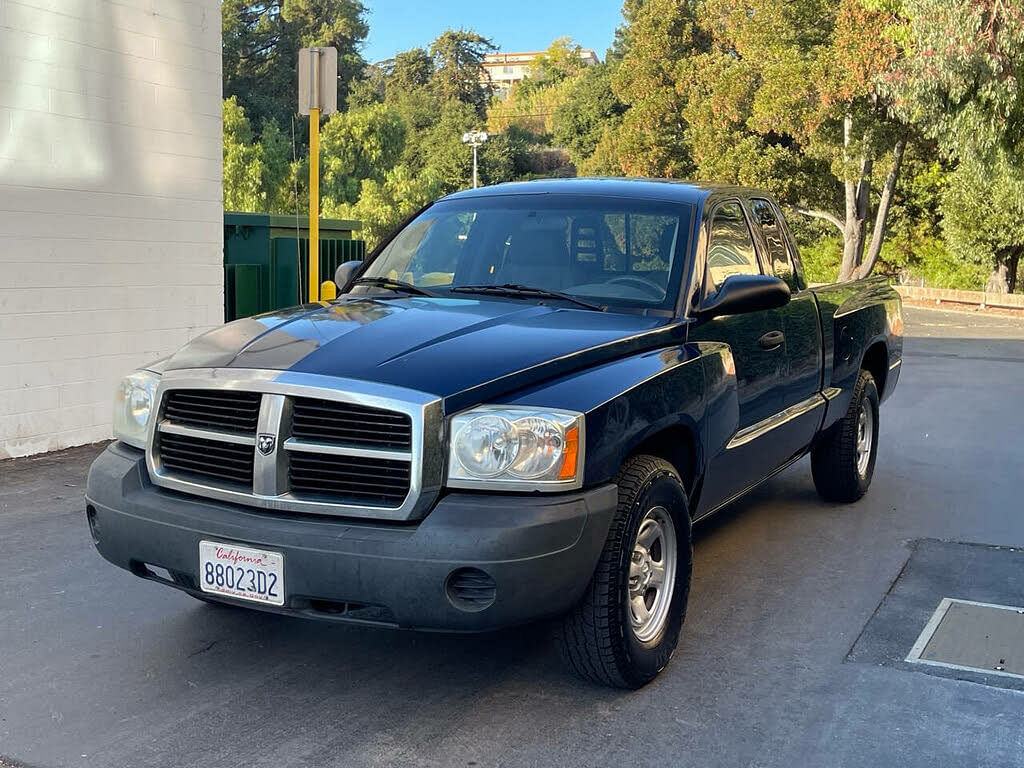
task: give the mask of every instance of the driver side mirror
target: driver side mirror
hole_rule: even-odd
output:
[[[727,277],[716,293],[706,298],[694,315],[702,319],[711,319],[718,316],[741,314],[778,308],[787,304],[791,297],[790,289],[786,282],[775,276],[756,274],[738,274]]]
[[[349,286],[353,277],[359,268],[363,265],[363,261],[348,261],[339,265],[334,276],[334,281],[337,286],[339,294],[345,293]]]

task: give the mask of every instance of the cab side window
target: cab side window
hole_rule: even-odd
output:
[[[705,290],[707,294],[715,293],[728,276],[738,274],[760,274],[760,269],[755,252],[751,233],[739,202],[729,202],[718,207],[714,212],[711,224],[707,260]]]
[[[800,289],[789,245],[780,225],[773,207],[768,201],[761,199],[754,199],[752,203],[755,222],[760,226],[767,244],[768,256],[772,272],[776,276],[785,281],[794,293]]]

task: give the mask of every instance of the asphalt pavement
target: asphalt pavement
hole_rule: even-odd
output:
[[[607,690],[576,680],[563,671],[544,624],[480,637],[435,635],[331,625],[209,605],[116,569],[95,553],[86,528],[82,495],[87,468],[99,445],[0,464],[0,761],[33,766],[274,766],[770,766],[1024,766],[1024,692],[865,660],[851,652],[922,540],[1024,547],[1024,320],[909,308],[904,368],[896,394],[882,408],[879,458],[872,488],[857,505],[828,505],[816,498],[806,459],[697,529],[690,609],[679,649],[662,677],[638,693]],[[945,577],[971,573],[955,559],[970,548],[950,547]],[[918,616],[896,613],[900,633],[916,636]]]

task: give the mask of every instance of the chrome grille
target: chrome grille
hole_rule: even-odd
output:
[[[442,415],[439,398],[411,390],[308,374],[214,369],[166,373],[160,385],[158,414],[148,441],[147,462],[153,483],[180,491],[271,509],[331,515],[409,520],[427,508],[440,488]],[[429,461],[424,462],[425,435],[431,435]]]
[[[294,398],[292,405],[292,436],[300,439],[374,448],[410,450],[412,441],[412,420],[407,414],[343,402],[305,398]]]
[[[168,393],[164,405],[164,417],[174,423],[208,429],[218,429],[234,432],[252,434],[256,431],[262,397],[259,392],[246,392],[207,390],[175,390]]]
[[[253,479],[254,453],[252,445],[239,444],[169,432],[160,432],[158,448],[163,466],[177,474],[225,483],[251,490]]]
[[[410,462],[375,458],[291,452],[289,462],[289,478],[292,491],[298,496],[314,498],[324,497],[334,500],[390,507],[400,505],[409,490],[410,472]]]

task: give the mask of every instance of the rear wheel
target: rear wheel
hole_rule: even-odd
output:
[[[558,645],[569,668],[579,676],[601,684],[624,688],[638,688],[651,681],[667,664],[675,648],[684,619],[692,567],[691,531],[685,491],[674,466],[657,457],[636,456],[628,460],[618,475],[619,501],[603,552],[583,600],[562,620]]]
[[[879,401],[878,391],[873,377],[867,370],[860,370],[850,405],[844,417],[819,438],[811,453],[812,476],[819,495],[825,500],[848,503],[858,500],[867,490],[871,482],[877,454]]]

